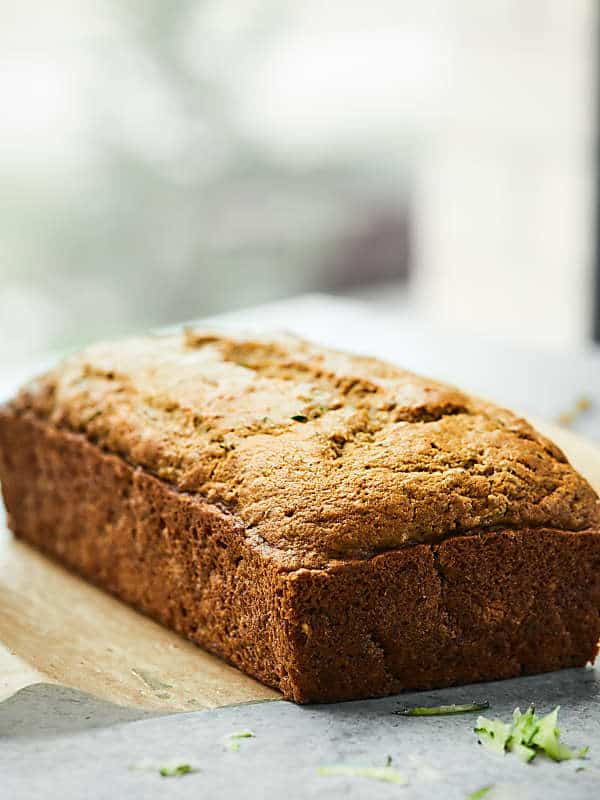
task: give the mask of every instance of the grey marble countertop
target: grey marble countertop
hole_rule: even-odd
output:
[[[0,705],[0,798],[8,800],[150,798],[270,798],[353,797],[462,798],[486,784],[496,785],[487,798],[600,798],[600,673],[592,668],[370,701],[301,708],[285,702],[257,703],[195,713],[156,715],[119,708],[68,689],[42,684],[27,688]],[[573,407],[580,396],[590,399],[590,408],[575,419],[572,428],[592,439],[600,439],[600,354],[596,349],[575,353],[538,352],[496,340],[484,340],[436,329],[406,313],[395,316],[351,301],[309,296],[218,318],[213,324],[291,330],[327,344],[381,356],[413,370],[444,379],[532,416],[553,420]],[[540,759],[526,766],[513,757],[498,757],[477,745],[472,716],[408,719],[391,714],[399,705],[460,702],[485,699],[491,703],[490,714],[508,719],[514,708],[535,702],[541,713],[560,703],[565,741],[575,746],[591,745],[585,771],[576,772],[577,762],[556,764]],[[380,783],[360,778],[318,776],[317,769],[325,763],[382,766],[388,754],[407,779],[407,786]],[[155,765],[176,759],[188,760],[201,771],[178,778],[161,778],[155,769],[129,769],[146,761]],[[0,395],[9,395],[17,384],[40,367],[40,360],[2,374]],[[256,737],[242,741],[239,752],[231,753],[223,746],[223,736],[238,729],[251,729]]]
[[[488,798],[525,800],[582,800],[600,797],[600,676],[596,670],[582,669],[492,683],[350,703],[304,707],[281,701],[232,706],[212,711],[156,716],[119,708],[62,687],[41,684],[23,690],[0,705],[0,796],[9,800],[88,800],[183,798],[289,798],[404,798],[408,800],[459,799],[484,786],[495,786]],[[507,720],[516,706],[523,708],[533,701],[541,713],[561,705],[561,727],[565,741],[575,747],[590,745],[590,759],[557,763],[539,757],[527,766],[512,755],[499,756],[480,746],[473,731],[476,715],[416,718],[398,716],[391,713],[403,705],[471,702],[486,699],[490,704],[489,714]],[[389,755],[407,785],[388,784],[358,777],[320,776],[318,768],[327,765],[382,767]],[[177,778],[161,778],[158,767],[172,761],[189,763],[200,771]],[[224,743],[228,733],[249,729],[255,737],[240,740],[240,750],[230,753]]]

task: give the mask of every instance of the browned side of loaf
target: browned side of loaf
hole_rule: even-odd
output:
[[[248,546],[237,519],[191,495],[180,492],[120,458],[103,452],[80,435],[58,430],[32,417],[16,417],[0,411],[0,478],[11,530],[18,536],[106,590],[268,684],[289,692],[285,671],[289,648],[284,629],[277,569]]]
[[[509,531],[451,538],[438,545],[421,545],[390,551],[369,559],[342,562],[323,570],[284,571],[275,557],[250,544],[238,519],[102,451],[80,435],[58,430],[33,418],[0,411],[0,477],[12,529],[19,536],[119,597],[299,702],[330,701],[394,693],[407,688],[430,688],[582,665],[595,656],[600,632],[600,531],[567,532],[550,530]]]
[[[382,554],[367,561],[353,563],[325,572],[297,572],[292,578],[291,629],[296,631],[301,624],[296,660],[290,671],[291,683],[299,689],[293,698],[302,701],[326,701],[500,679],[584,665],[596,657],[600,632],[600,531],[570,533],[546,529],[502,532],[451,538],[438,545],[421,545]]]

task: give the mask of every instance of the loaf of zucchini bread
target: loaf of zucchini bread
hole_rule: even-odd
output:
[[[333,701],[500,678],[582,665],[595,658],[600,631],[600,501],[558,448],[513,413],[377,360],[340,353],[288,336],[267,339],[191,329],[180,334],[139,338],[91,347],[32,382],[0,410],[0,477],[11,529],[19,537],[110,592],[298,702]]]

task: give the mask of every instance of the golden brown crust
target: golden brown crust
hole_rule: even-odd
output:
[[[456,534],[491,529],[551,527],[577,531],[600,523],[599,499],[585,480],[574,471],[558,448],[512,413],[467,396],[459,391],[376,360],[323,349],[293,337],[281,337],[275,341],[233,337],[211,332],[189,331],[182,335],[149,337],[93,347],[71,358],[22,391],[11,407],[17,413],[31,412],[59,427],[79,432],[108,452],[118,454],[177,487],[231,511],[242,522],[251,540],[273,550],[288,568],[323,566],[337,559],[367,557],[376,552],[418,542],[435,542]]]
[[[367,558],[346,560],[328,568],[288,571],[274,555],[247,538],[241,521],[192,494],[183,492],[91,444],[83,435],[61,430],[26,413],[18,415],[0,410],[0,478],[12,528],[17,535],[138,608],[299,702],[341,700],[504,677],[581,665],[595,657],[600,629],[600,531],[520,530],[453,537],[439,544],[417,544]]]

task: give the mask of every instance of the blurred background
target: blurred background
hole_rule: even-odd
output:
[[[347,0],[55,0],[51,3],[0,1],[0,360],[17,361],[39,352],[312,291],[349,294],[398,314],[408,312],[478,336],[496,335],[566,350],[592,341],[595,319],[597,88],[599,9],[594,0],[378,0],[354,3]]]

